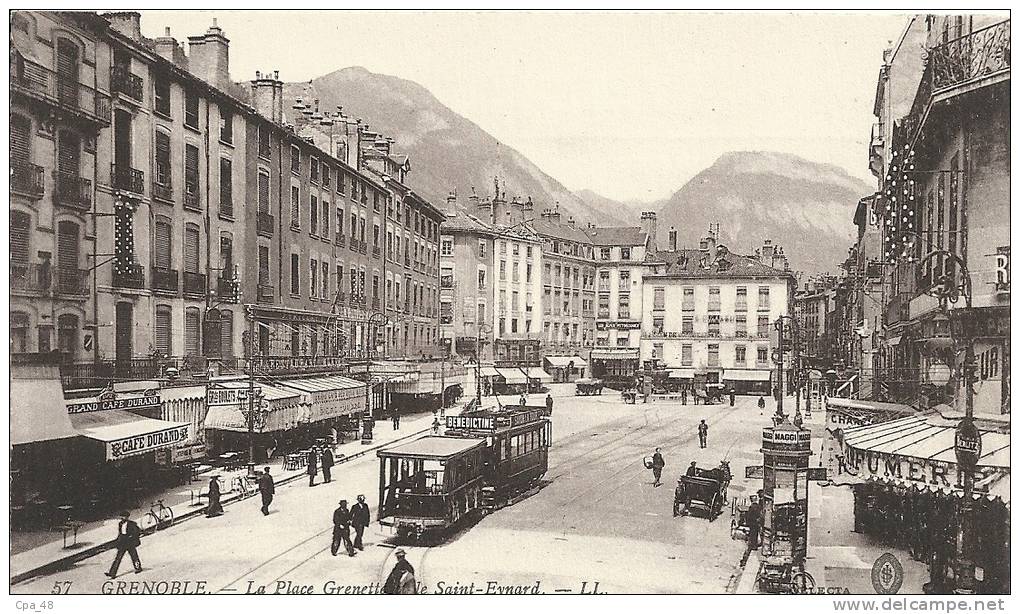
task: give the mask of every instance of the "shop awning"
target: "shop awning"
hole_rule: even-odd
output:
[[[484,366],[480,368],[479,373],[481,377],[489,377],[500,376],[499,371],[495,368],[491,366]]]
[[[742,381],[769,381],[771,374],[770,370],[760,369],[726,369],[723,375],[723,380]]]
[[[875,424],[847,428],[842,431],[842,455],[852,477],[868,479],[877,478],[911,484],[915,483],[942,484],[948,489],[955,488],[956,458],[954,451],[956,420],[947,419],[935,414],[909,416]],[[998,476],[1009,473],[1010,434],[980,429],[982,454],[977,464],[978,469],[985,477],[978,483],[992,484]]]
[[[264,424],[258,424],[257,432],[272,432],[285,431],[300,425],[302,416],[299,406],[303,395],[295,390],[267,385],[263,383],[257,383],[268,405],[268,409],[262,417]],[[203,425],[205,429],[239,432],[248,432],[247,422],[238,405],[209,406]],[[232,388],[248,388],[247,382],[239,381],[219,382],[222,386]]]
[[[11,378],[10,436],[12,446],[37,442],[71,438],[80,435],[74,429],[66,409],[60,379],[31,379]]]
[[[619,348],[617,349],[592,349],[590,356],[591,359],[607,360],[635,360],[639,359],[639,350],[636,348]]]
[[[668,375],[668,379],[692,379],[694,376],[694,368],[688,368],[686,369],[674,369],[669,371]]]
[[[189,423],[175,422],[146,418],[125,410],[107,410],[71,414],[70,420],[75,429],[83,436],[105,443],[107,460],[117,460],[127,457],[142,454],[163,448],[174,447],[189,443],[192,435]]]
[[[888,338],[886,341],[886,345],[889,346],[894,346],[899,344],[901,340],[902,336],[893,336],[895,337]]]
[[[296,390],[303,393],[300,423],[312,423],[364,411],[366,402],[366,385],[356,380],[341,376],[329,376],[280,381],[280,387]]]
[[[528,378],[520,369],[512,368],[500,368],[495,370],[497,370],[499,375],[504,378],[507,384],[525,384],[528,382]]]
[[[575,368],[588,367],[587,363],[584,359],[579,356],[575,355],[572,359]]]
[[[572,357],[566,356],[546,356],[544,361],[548,362],[550,366],[554,367],[563,368],[568,367],[572,361]]]
[[[531,367],[527,369],[529,379],[536,379],[542,382],[551,382],[553,378],[540,367]]]

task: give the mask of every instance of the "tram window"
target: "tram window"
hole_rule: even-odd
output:
[[[426,492],[436,494],[442,491],[444,475],[444,471],[440,470],[424,470],[425,480],[425,486]]]

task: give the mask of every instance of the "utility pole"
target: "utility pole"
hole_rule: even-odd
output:
[[[256,325],[254,314],[249,312],[249,318],[248,385],[248,413],[247,420],[249,451],[248,458],[248,474],[253,475],[255,471],[255,409],[254,376],[255,369],[254,364],[254,344]]]

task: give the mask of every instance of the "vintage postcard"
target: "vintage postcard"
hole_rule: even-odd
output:
[[[9,593],[21,611],[58,610],[69,596],[670,595],[783,595],[782,607],[818,607],[807,594],[853,610],[1002,609],[1011,590],[1010,543],[1010,14],[951,11],[871,12],[36,10],[10,11]],[[141,599],[141,607],[180,608],[181,600]]]

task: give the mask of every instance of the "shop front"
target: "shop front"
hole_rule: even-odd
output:
[[[603,381],[607,387],[618,389],[626,389],[634,386],[635,380],[639,367],[639,350],[635,348],[598,348],[591,351],[590,357],[592,376]]]
[[[749,369],[727,368],[722,375],[722,381],[727,391],[731,390],[740,395],[769,395],[771,390],[771,371],[767,369]]]
[[[984,593],[1009,592],[1009,432],[999,427],[979,424],[981,454],[975,469],[973,499],[968,506],[964,499],[964,476],[954,451],[958,421],[935,414],[916,414],[879,423],[837,428],[833,438],[835,470],[828,473],[833,483],[853,485],[854,493],[855,530],[876,537],[891,546],[902,547],[917,559],[928,562],[931,575],[930,590],[938,593],[952,591],[954,581],[950,562],[957,554],[958,536],[965,506],[970,510],[974,535],[969,536],[969,555],[976,564],[977,591]]]
[[[254,416],[256,463],[286,450],[285,446],[291,433],[301,425],[301,392],[261,383],[255,385],[260,404]],[[203,421],[209,456],[217,456],[225,452],[245,452],[249,449],[248,401],[245,395],[243,399],[227,404],[210,405]],[[216,382],[213,387],[236,391],[243,390],[246,396],[249,386],[247,381]]]
[[[281,387],[299,392],[301,396],[299,407],[300,416],[298,427],[292,435],[306,446],[318,439],[346,439],[356,435],[366,410],[366,384],[340,375],[288,380],[279,383]]]
[[[551,374],[553,382],[558,383],[568,383],[584,378],[584,374],[587,367],[587,361],[578,356],[575,355],[571,356],[548,356],[544,357],[544,366],[547,373]]]

